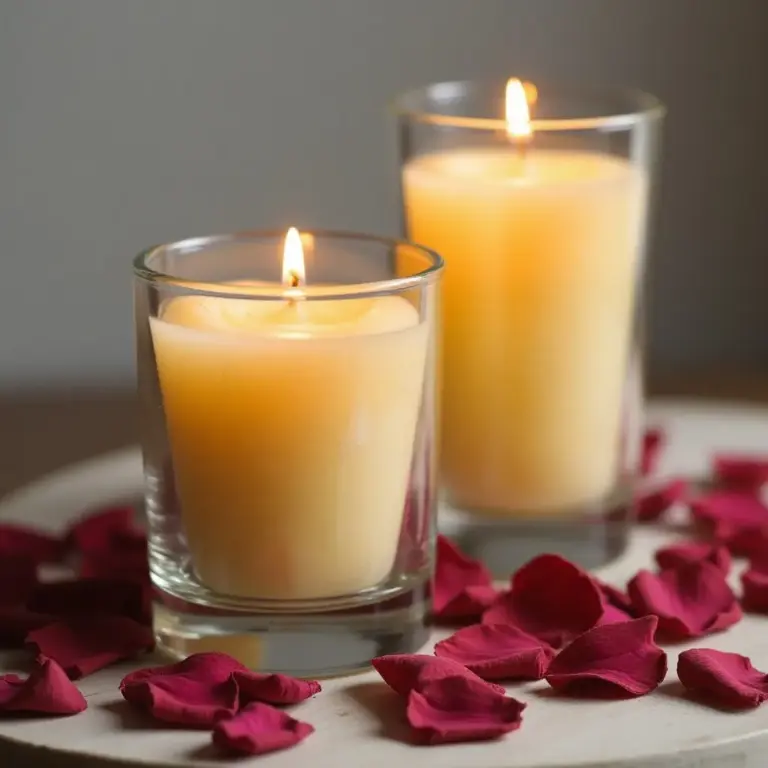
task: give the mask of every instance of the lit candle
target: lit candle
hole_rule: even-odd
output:
[[[286,238],[283,259],[283,285],[270,288],[241,285],[262,298],[230,298],[200,295],[172,298],[150,322],[184,529],[195,570],[203,584],[220,593],[264,599],[310,599],[350,594],[375,585],[388,577],[395,559],[402,520],[427,355],[427,330],[413,305],[399,296],[326,300],[315,296],[305,280],[302,241],[295,229]]]
[[[438,251],[447,260],[442,297],[443,328],[441,458],[442,482],[453,503],[461,508],[511,513],[530,510],[555,511],[598,499],[612,488],[618,473],[621,404],[629,350],[646,189],[644,173],[622,158],[587,151],[537,148],[528,113],[525,87],[517,79],[508,83],[506,109],[508,140],[505,146],[457,149],[414,157],[403,168],[403,187],[409,237]]]

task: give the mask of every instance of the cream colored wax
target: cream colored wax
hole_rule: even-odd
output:
[[[390,574],[398,544],[421,397],[427,346],[426,330],[412,305],[398,297],[328,301],[261,301],[187,295],[170,301],[151,327],[182,516],[194,567],[203,583],[217,592],[264,599],[309,599],[343,595],[374,586]]]
[[[524,157],[513,147],[497,149],[460,150],[419,157],[405,165],[403,179],[409,238],[437,250],[446,260],[442,299],[442,482],[456,506],[512,513],[529,510],[556,511],[598,498],[612,487],[618,470],[621,404],[630,342],[645,186],[641,173],[622,159],[599,154],[529,149]]]

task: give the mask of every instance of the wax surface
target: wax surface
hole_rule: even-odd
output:
[[[202,582],[218,592],[264,599],[313,599],[348,594],[374,586],[390,575],[398,544],[421,399],[427,347],[427,330],[412,305],[396,296],[361,300],[283,302],[188,296],[169,301],[151,327],[182,515],[193,563]]]
[[[464,508],[509,513],[533,510],[557,512],[598,498],[611,489],[618,473],[621,402],[630,343],[639,248],[646,193],[643,176],[623,159],[581,152],[529,150],[523,159],[514,148],[454,151],[418,157],[404,166],[403,185],[409,238],[437,250],[446,260],[442,297],[443,326],[441,456],[442,483],[454,503]]]

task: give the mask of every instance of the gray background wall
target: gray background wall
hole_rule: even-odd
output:
[[[0,385],[129,381],[133,367],[129,260],[140,247],[166,239],[248,226],[317,225],[395,233],[397,223],[394,135],[382,107],[401,88],[430,81],[514,73],[628,84],[656,92],[670,107],[657,231],[653,246],[651,337],[652,364],[658,368],[705,366],[768,368],[768,259],[765,230],[768,177],[768,1],[760,0],[197,0],[4,0],[0,8]]]

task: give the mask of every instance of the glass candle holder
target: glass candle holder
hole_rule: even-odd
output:
[[[540,551],[556,551],[593,568],[621,554],[627,543],[636,465],[641,390],[640,323],[648,213],[663,108],[653,97],[635,92],[572,89],[514,81],[438,83],[403,95],[397,102],[404,223],[408,238],[437,250],[447,260],[442,299],[440,470],[445,509],[440,524],[500,576]]]
[[[337,674],[365,667],[378,654],[412,652],[424,643],[434,534],[434,340],[436,296],[443,262],[433,251],[404,242],[352,234],[292,231],[286,233],[254,232],[191,239],[151,248],[135,258],[135,310],[150,569],[155,590],[154,623],[158,647],[179,658],[203,650],[225,650],[253,668],[311,677]]]

